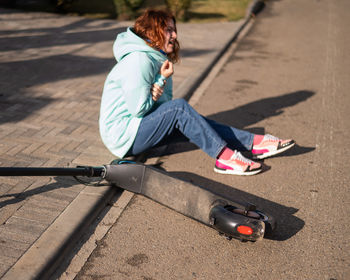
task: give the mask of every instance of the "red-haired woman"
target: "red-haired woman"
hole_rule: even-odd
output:
[[[225,174],[252,175],[261,171],[261,164],[243,157],[239,151],[251,151],[255,158],[263,158],[280,153],[294,146],[294,140],[284,140],[268,135],[257,135],[212,121],[200,115],[183,99],[172,100],[172,85],[173,63],[177,62],[179,57],[179,46],[175,19],[170,13],[163,11],[149,10],[137,19],[133,27],[118,35],[113,47],[114,54],[118,62],[108,75],[105,84],[102,98],[99,124],[101,137],[107,148],[115,155],[121,158],[127,155],[136,155],[160,144],[169,143],[182,138],[195,144],[215,160],[214,171]]]

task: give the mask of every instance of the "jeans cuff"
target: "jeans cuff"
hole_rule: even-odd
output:
[[[227,143],[225,142],[223,142],[223,143],[219,148],[217,151],[215,158],[217,159],[224,148],[227,147]]]

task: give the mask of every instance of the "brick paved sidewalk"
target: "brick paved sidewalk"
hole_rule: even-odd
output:
[[[92,20],[78,17],[62,16],[44,13],[28,13],[0,8],[0,166],[51,166],[60,167],[82,165],[98,165],[110,162],[114,158],[103,145],[98,134],[98,119],[100,98],[105,77],[115,62],[112,53],[112,45],[117,33],[124,31],[132,22],[120,22],[109,20]],[[73,178],[51,177],[0,177],[0,277],[4,275],[26,252],[62,215],[81,194],[93,198],[86,207],[95,207],[98,202],[110,192],[109,187],[99,189],[78,184]],[[182,61],[175,69],[174,81],[175,97],[184,97],[189,95],[201,77],[234,35],[240,23],[229,23],[201,24],[178,24],[179,38],[182,48]]]

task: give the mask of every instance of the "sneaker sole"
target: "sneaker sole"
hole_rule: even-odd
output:
[[[269,152],[259,155],[255,155],[254,154],[253,159],[262,159],[276,155],[281,153],[291,148],[295,145],[295,142],[294,142],[289,145],[278,150],[273,151]]]
[[[249,176],[250,175],[254,175],[262,171],[262,169],[253,170],[248,172],[244,172],[235,170],[225,169],[219,169],[215,167],[214,168],[214,172],[222,174],[239,175]]]

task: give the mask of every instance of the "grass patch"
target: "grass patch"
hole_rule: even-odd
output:
[[[236,21],[241,19],[245,17],[247,9],[252,0],[192,0],[192,4],[188,14],[189,18],[188,22],[198,23],[199,22],[216,22],[220,21],[224,22],[231,21]],[[159,8],[166,8],[164,0],[146,0],[142,8],[143,11],[146,7]]]
[[[245,17],[247,8],[251,1],[252,0],[192,0],[192,5],[189,11],[189,22],[197,22],[230,21],[235,21],[241,19]]]

